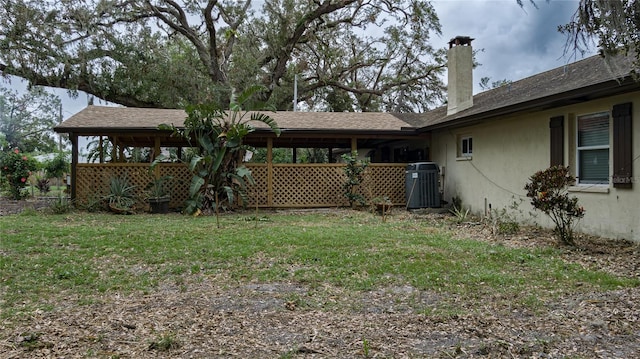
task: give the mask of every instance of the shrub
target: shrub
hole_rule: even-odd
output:
[[[502,235],[512,235],[518,233],[518,232],[520,228],[518,223],[514,221],[510,221],[509,220],[505,221],[499,221],[497,224],[496,233]]]
[[[471,209],[463,207],[462,200],[459,196],[453,196],[452,199],[452,206],[449,210],[450,213],[454,215],[455,219],[454,220],[455,223],[460,224],[464,223],[467,219]]]
[[[519,207],[519,203],[523,201],[520,198],[519,202],[515,199],[507,208],[495,209],[490,209],[490,215],[489,217],[492,228],[492,233],[500,235],[513,235],[518,233],[520,229],[520,226],[513,212],[517,211],[520,212]]]
[[[562,243],[574,245],[573,227],[576,221],[583,217],[585,212],[583,208],[578,205],[578,199],[575,197],[569,197],[567,188],[575,183],[575,179],[569,172],[568,167],[560,166],[554,166],[542,171],[539,171],[530,177],[530,181],[525,185],[525,189],[533,207],[541,211],[549,216],[555,224],[555,231]]]
[[[27,185],[29,176],[37,169],[37,163],[34,159],[22,154],[18,148],[16,148],[11,151],[3,154],[0,158],[0,172],[7,182],[10,194],[13,199],[19,200],[25,198],[28,193],[24,189]]]
[[[104,198],[97,194],[90,194],[86,200],[80,203],[76,202],[76,206],[81,209],[88,212],[97,212],[101,211],[105,209],[104,202]]]
[[[36,182],[36,186],[41,194],[43,195],[47,194],[50,190],[50,183],[49,179],[45,178],[37,178]]]
[[[46,162],[43,166],[43,168],[46,172],[47,178],[61,178],[64,174],[69,172],[69,162],[66,154],[61,152],[57,154],[54,158]]]
[[[343,186],[344,196],[348,199],[349,205],[353,207],[356,202],[362,205],[366,205],[366,199],[362,194],[358,192],[358,188],[362,184],[364,177],[364,173],[369,163],[367,160],[358,160],[356,150],[350,154],[343,154],[342,158],[346,163],[344,170],[346,176],[346,180]]]
[[[58,198],[49,204],[49,211],[54,214],[64,214],[70,212],[72,209],[72,201],[65,196],[59,194]]]

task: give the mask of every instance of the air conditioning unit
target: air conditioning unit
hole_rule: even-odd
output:
[[[405,178],[407,209],[430,208],[436,208],[441,207],[441,201],[439,187],[440,170],[437,164],[433,162],[419,162],[407,165]]]

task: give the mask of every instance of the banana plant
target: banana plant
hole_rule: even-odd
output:
[[[189,169],[193,175],[184,211],[189,214],[198,214],[208,209],[213,209],[217,215],[221,209],[233,207],[238,197],[241,204],[247,204],[246,185],[255,183],[251,173],[242,163],[244,155],[249,148],[242,140],[256,129],[251,124],[257,122],[266,124],[278,137],[281,131],[275,120],[267,114],[256,111],[274,110],[254,98],[265,88],[259,86],[252,86],[236,96],[232,96],[228,112],[215,104],[204,104],[190,105],[186,107],[187,116],[183,128],[172,127],[174,132],[186,139],[194,147],[198,150],[189,163]]]

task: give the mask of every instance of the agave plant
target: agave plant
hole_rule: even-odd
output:
[[[103,198],[108,202],[109,208],[118,213],[130,213],[135,203],[135,186],[130,184],[126,176],[115,176],[110,178],[109,193]]]

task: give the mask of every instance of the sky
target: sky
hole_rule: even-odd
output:
[[[475,57],[481,65],[475,68],[473,72],[474,93],[481,92],[479,82],[482,77],[489,77],[491,81],[508,80],[514,81],[579,60],[582,56],[563,56],[567,37],[557,31],[558,26],[568,23],[578,7],[578,0],[536,0],[537,9],[527,0],[523,1],[524,6],[520,7],[515,0],[448,0],[444,1],[433,1],[433,5],[440,19],[443,45],[447,46],[449,40],[456,36],[469,36],[475,39],[472,43],[473,50],[480,50]],[[431,41],[437,41],[436,37]]]
[[[435,47],[447,48],[449,40],[456,36],[469,36],[475,39],[472,43],[474,50],[482,50],[477,53],[476,60],[481,64],[473,72],[474,93],[481,92],[479,82],[482,77],[489,77],[491,81],[508,80],[515,81],[581,59],[563,55],[566,36],[557,31],[558,26],[569,22],[578,5],[578,0],[536,0],[537,10],[528,0],[524,0],[524,7],[520,7],[515,0],[440,0],[432,2],[440,20],[443,36],[434,36],[431,40]],[[87,95],[81,92],[77,97],[69,96],[65,90],[51,90],[62,99],[64,120],[86,107]],[[3,82],[1,86],[10,87],[23,91],[26,87],[26,83],[18,78],[13,77],[10,84]]]

